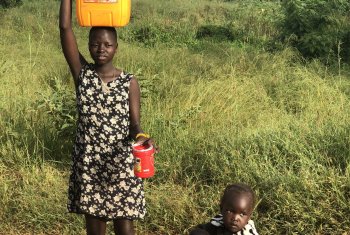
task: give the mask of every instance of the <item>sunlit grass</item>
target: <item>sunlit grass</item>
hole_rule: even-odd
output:
[[[145,182],[148,213],[145,220],[136,222],[138,234],[165,235],[186,234],[193,225],[205,222],[217,213],[220,194],[226,184],[239,181],[249,183],[257,192],[258,204],[253,216],[260,234],[346,234],[349,230],[349,185],[350,130],[349,103],[350,87],[348,66],[326,66],[316,61],[306,62],[291,47],[271,52],[269,47],[276,32],[271,14],[278,9],[275,2],[233,1],[133,1],[134,17],[129,26],[119,30],[120,43],[115,65],[137,75],[142,91],[142,127],[153,135],[162,151],[156,156],[157,175]],[[9,234],[84,234],[83,217],[68,214],[66,210],[67,191],[74,124],[74,90],[69,71],[60,49],[57,22],[59,0],[48,4],[41,1],[26,1],[22,7],[3,12],[0,42],[0,206],[0,233],[5,230]],[[208,38],[196,38],[197,30],[207,25],[233,30],[237,37],[233,40],[217,40],[214,35]],[[79,45],[84,55],[88,57],[86,38],[88,29],[75,26]],[[147,27],[152,37],[144,38],[134,33]]]

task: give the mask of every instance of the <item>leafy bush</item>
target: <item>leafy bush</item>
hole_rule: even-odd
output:
[[[56,132],[61,136],[69,137],[73,138],[75,132],[76,116],[77,116],[76,111],[75,96],[73,91],[57,77],[54,77],[49,80],[49,85],[51,92],[47,94],[43,93],[40,93],[41,97],[37,102],[37,108],[43,112],[49,115],[50,121]]]
[[[350,2],[347,0],[336,0],[332,1],[324,0],[284,0],[282,4],[285,16],[282,26],[282,36],[284,41],[288,41],[300,51],[305,57],[312,58],[318,57],[321,58],[325,58],[331,56],[339,56],[346,57],[349,53],[349,41],[347,37],[349,33],[350,26],[348,13],[350,8]],[[345,59],[349,62],[349,57]]]
[[[9,8],[18,6],[22,4],[22,0],[1,0],[0,3],[0,8]]]

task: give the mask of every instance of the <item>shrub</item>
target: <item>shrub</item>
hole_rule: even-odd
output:
[[[284,41],[288,41],[300,51],[305,57],[312,58],[325,58],[333,55],[346,57],[349,52],[349,41],[347,37],[349,33],[349,25],[350,27],[348,12],[350,8],[350,4],[348,0],[336,0],[332,1],[324,0],[283,0],[282,5],[285,16],[282,26],[282,37]],[[349,57],[345,59],[349,62]]]
[[[1,0],[0,3],[0,8],[9,8],[18,6],[22,4],[22,0]]]

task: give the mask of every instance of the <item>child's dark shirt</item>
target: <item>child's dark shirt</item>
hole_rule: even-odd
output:
[[[212,218],[210,222],[205,224],[201,224],[195,227],[194,229],[201,229],[207,232],[208,233],[203,233],[203,235],[205,234],[214,235],[259,235],[255,227],[253,220],[249,220],[247,225],[240,231],[236,233],[232,233],[225,229],[223,222],[223,216],[220,214]],[[199,231],[197,230],[199,232],[194,233],[190,233],[190,235],[200,235]]]

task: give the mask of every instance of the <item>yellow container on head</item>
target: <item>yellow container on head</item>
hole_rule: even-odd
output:
[[[76,11],[78,22],[80,26],[103,26],[120,27],[124,26],[128,24],[130,20],[131,10],[131,0],[76,0]]]

